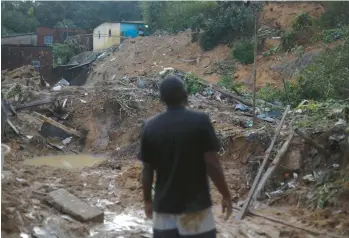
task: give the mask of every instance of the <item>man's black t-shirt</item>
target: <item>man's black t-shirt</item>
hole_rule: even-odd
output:
[[[188,110],[183,107],[173,107],[149,120],[144,127],[141,140],[141,144],[140,159],[145,163],[151,164],[156,171],[156,181],[154,203],[154,211],[160,213],[180,214],[183,213],[194,212],[205,209],[211,206],[211,199],[209,191],[209,186],[204,157],[205,152],[219,151],[220,145],[208,116],[203,113]]]

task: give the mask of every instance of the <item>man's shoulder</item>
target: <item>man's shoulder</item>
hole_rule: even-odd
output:
[[[194,110],[188,109],[186,109],[181,112],[185,118],[190,119],[186,122],[189,123],[190,123],[190,121],[197,123],[199,122],[204,123],[208,121],[210,121],[209,116],[209,115],[204,112],[202,112]],[[160,113],[152,117],[147,119],[145,122],[145,127],[150,128],[157,127],[158,123],[166,117],[167,119],[166,114],[169,113],[165,111],[165,112]]]
[[[199,119],[201,121],[209,120],[209,117],[207,113],[199,111],[193,110],[189,110],[188,108],[187,113],[194,118]]]
[[[159,113],[151,117],[146,120],[145,119],[144,126],[145,128],[151,126],[155,124],[160,120],[161,120],[161,119],[165,113],[166,112],[163,112]]]

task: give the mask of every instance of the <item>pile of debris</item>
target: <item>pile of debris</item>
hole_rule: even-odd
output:
[[[228,184],[232,191],[238,207],[243,205],[242,211],[246,211],[252,201],[260,201],[275,205],[287,196],[303,193],[304,199],[310,194],[310,198],[302,200],[315,205],[314,209],[330,206],[339,207],[331,203],[336,196],[345,196],[348,185],[345,169],[348,165],[348,110],[343,102],[341,105],[328,104],[316,104],[312,102],[304,102],[291,111],[288,106],[285,111],[283,106],[257,100],[257,123],[253,126],[251,98],[247,95],[236,95],[216,85],[210,84],[190,74],[171,68],[165,68],[161,73],[152,76],[113,78],[91,82],[87,85],[80,87],[61,84],[60,90],[51,92],[45,87],[40,88],[38,95],[52,95],[46,100],[40,99],[19,104],[12,96],[2,102],[2,109],[7,117],[4,121],[11,127],[6,129],[3,138],[20,145],[22,151],[29,151],[36,155],[81,153],[82,152],[96,153],[108,155],[113,163],[103,164],[113,169],[120,169],[124,160],[136,157],[139,146],[139,136],[144,120],[164,109],[159,100],[159,81],[170,74],[177,75],[184,80],[190,94],[188,107],[208,113],[222,143],[222,161],[226,166]],[[139,176],[135,174],[120,185],[128,189],[140,191],[141,187],[137,185]],[[341,213],[348,214],[345,201],[341,201]],[[321,123],[316,127],[308,122],[320,118]],[[214,191],[213,200],[219,197]],[[336,174],[340,173],[333,178],[327,174]],[[9,168],[5,161],[5,169]],[[139,173],[139,168],[135,172],[131,173]]]
[[[36,97],[37,92],[44,88],[49,86],[37,69],[32,66],[27,65],[12,71],[2,71],[2,89],[1,91],[2,99],[11,100],[15,103],[19,104],[24,102],[29,101]]]

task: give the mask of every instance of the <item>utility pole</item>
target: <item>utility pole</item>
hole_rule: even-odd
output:
[[[257,60],[258,42],[257,36],[258,30],[259,13],[259,9],[257,8],[258,7],[254,8],[254,56],[253,75],[253,113],[252,111],[253,119],[253,127],[255,127],[256,123],[256,82],[256,68]]]

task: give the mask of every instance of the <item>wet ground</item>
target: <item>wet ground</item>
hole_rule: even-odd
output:
[[[57,168],[70,169],[80,169],[86,167],[91,167],[104,161],[106,160],[102,157],[98,157],[89,155],[80,154],[78,155],[59,155],[47,156],[37,157],[32,159],[28,159],[23,162],[26,165],[39,166],[43,166],[45,165]]]
[[[146,220],[142,208],[142,201],[140,179],[141,165],[136,161],[126,161],[121,163],[121,168],[115,169],[101,157],[95,157],[87,155],[71,155],[67,156],[40,157],[32,159],[18,164],[9,170],[6,163],[2,181],[2,221],[3,231],[11,231],[2,237],[13,237],[7,234],[23,233],[21,237],[30,237],[30,233],[47,234],[43,237],[51,237],[49,234],[62,238],[69,237],[89,237],[93,238],[106,237],[122,237],[126,238],[145,237],[152,237],[152,224],[151,220]],[[258,217],[247,217],[242,221],[233,220],[237,210],[228,221],[224,221],[219,204],[220,197],[213,187],[212,193],[215,204],[214,209],[218,233],[218,237],[225,238],[239,237],[243,238],[250,237],[256,238],[269,237],[315,237],[306,232],[295,229]],[[64,188],[90,205],[98,207],[103,210],[105,215],[103,224],[86,224],[78,222],[67,214],[61,213],[45,203],[45,194],[60,188]],[[297,218],[293,220],[288,218],[289,222],[297,222]],[[280,218],[285,220],[284,214],[279,214]],[[229,173],[234,172],[229,165]],[[267,214],[273,213],[270,210]]]

